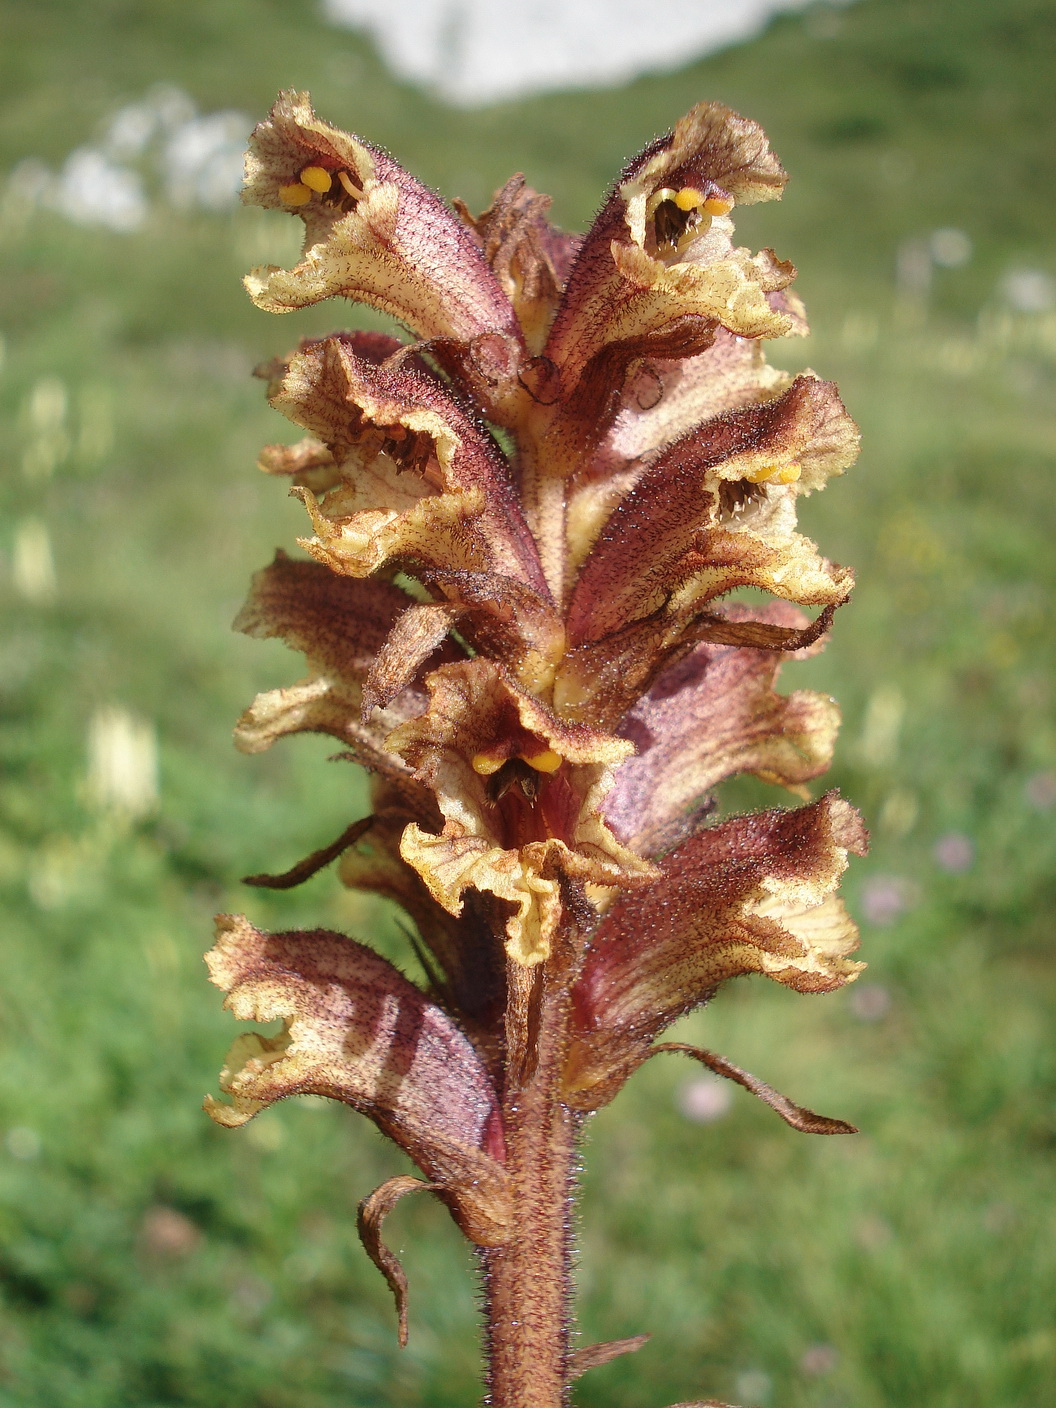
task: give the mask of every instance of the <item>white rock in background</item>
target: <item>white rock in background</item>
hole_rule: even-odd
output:
[[[450,101],[468,106],[550,90],[617,85],[650,71],[679,68],[710,52],[751,37],[778,11],[804,9],[810,0],[669,0],[659,9],[636,0],[537,0],[531,7],[515,0],[348,0],[323,0],[324,13],[332,22],[370,33],[385,59],[399,77],[430,87]]]
[[[75,223],[131,234],[143,228],[157,203],[181,210],[227,211],[237,204],[243,171],[243,155],[253,123],[247,115],[230,110],[200,116],[188,94],[173,85],[156,85],[140,101],[121,107],[107,123],[97,144],[74,149],[57,174],[33,157],[20,163],[12,172],[7,185],[13,201],[54,210]]]

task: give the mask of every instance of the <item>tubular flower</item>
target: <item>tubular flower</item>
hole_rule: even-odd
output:
[[[257,753],[288,733],[325,732],[371,774],[371,811],[286,873],[250,877],[250,884],[288,887],[338,859],[342,882],[402,906],[424,977],[415,984],[359,941],[324,931],[267,935],[245,920],[223,917],[209,970],[237,1018],[284,1022],[280,1035],[239,1037],[208,1112],[231,1127],[290,1093],[325,1094],[368,1115],[411,1156],[426,1179],[395,1178],[361,1204],[360,1235],[396,1295],[404,1334],[406,1280],[379,1229],[395,1200],[419,1187],[436,1193],[484,1253],[492,1401],[558,1405],[571,1376],[642,1345],[642,1336],[569,1354],[565,1210],[578,1126],[656,1052],[682,1050],[758,1095],[800,1130],[842,1134],[852,1127],[808,1112],[719,1056],[656,1039],[735,976],[758,973],[801,992],[828,992],[855,978],[857,932],[836,891],[849,854],[864,854],[867,837],[854,809],[831,792],[812,802],[808,786],[830,764],[840,713],[827,695],[775,689],[781,663],[819,650],[853,579],[796,530],[797,502],[854,463],[858,434],[832,383],[771,368],[763,340],[807,332],[791,264],[734,245],[735,206],[780,197],[786,178],[759,127],[717,103],[702,103],[626,167],[584,238],[551,227],[547,200],[514,176],[482,215],[447,206],[379,150],[318,120],[306,95],[285,93],[251,139],[244,199],[302,219],[306,244],[296,268],[256,270],[246,284],[258,307],[282,313],[339,295],[391,313],[409,335],[338,332],[261,368],[271,404],[306,434],[263,451],[260,468],[287,481],[308,512],[302,560],[281,553],[256,578],[235,628],[283,640],[306,658],[305,679],[258,696],[237,724],[236,745]],[[715,789],[745,772],[795,795],[802,804],[714,823]],[[729,598],[748,586],[775,598],[756,609]]]

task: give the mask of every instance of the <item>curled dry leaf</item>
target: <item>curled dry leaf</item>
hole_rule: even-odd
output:
[[[360,1202],[357,1212],[357,1228],[361,1242],[368,1255],[385,1279],[393,1293],[398,1315],[398,1335],[400,1346],[405,1348],[408,1342],[407,1308],[408,1286],[406,1275],[398,1258],[384,1243],[381,1235],[384,1219],[400,1199],[410,1193],[437,1190],[440,1185],[425,1182],[412,1176],[402,1175],[391,1178]]]
[[[783,656],[772,650],[703,643],[665,670],[623,720],[619,731],[636,745],[636,754],[619,765],[613,788],[602,805],[605,818],[623,844],[651,857],[682,840],[695,826],[695,815],[709,808],[711,790],[726,778],[745,772],[793,789],[822,774],[830,764],[840,718],[838,707],[830,697],[808,690],[782,696],[773,689]],[[765,612],[764,623],[802,630],[806,619],[792,608],[776,603]],[[736,625],[750,618],[747,608],[730,608],[727,619]]]

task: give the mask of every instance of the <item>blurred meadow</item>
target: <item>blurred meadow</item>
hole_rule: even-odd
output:
[[[557,222],[582,229],[621,162],[701,97],[716,97],[763,122],[792,179],[784,202],[743,213],[743,242],[795,259],[815,334],[770,356],[835,378],[865,437],[860,465],[805,509],[806,530],[860,578],[824,657],[787,669],[785,687],[809,682],[839,697],[846,721],[832,779],[868,816],[875,846],[846,882],[870,969],[846,992],[811,1000],[759,981],[732,986],[677,1033],[722,1052],[805,1104],[862,1126],[856,1139],[811,1139],[675,1058],[651,1063],[588,1130],[579,1277],[583,1343],[652,1331],[649,1346],[580,1380],[579,1404],[631,1408],[703,1396],[780,1408],[1010,1408],[1049,1402],[1056,1377],[1056,1062],[1053,1042],[1056,741],[1051,600],[1056,572],[1056,252],[1056,6],[1049,0],[873,0],[781,18],[753,43],[620,90],[546,97],[471,112],[448,109],[387,77],[364,41],[327,25],[309,0],[188,0],[183,4],[0,0],[0,350],[0,602],[2,1041],[0,1096],[0,1404],[29,1408],[318,1408],[470,1404],[478,1394],[472,1258],[441,1210],[424,1199],[396,1212],[388,1229],[411,1278],[411,1347],[398,1351],[390,1294],[356,1243],[354,1204],[403,1162],[364,1119],[321,1101],[291,1101],[232,1134],[199,1111],[236,1029],[201,966],[216,910],[244,911],[265,928],[327,925],[369,938],[416,972],[390,912],[342,890],[328,871],[288,896],[244,889],[241,874],[284,868],[361,815],[362,783],[324,739],[299,738],[259,758],[234,753],[229,727],[256,690],[296,680],[301,658],[229,631],[250,574],[302,531],[302,510],[253,468],[260,444],[292,436],[249,375],[254,364],[346,319],[333,307],[277,319],[254,310],[238,284],[248,266],[296,254],[296,222],[223,204],[223,165],[281,86],[310,87],[321,115],[386,146],[428,183],[479,207],[514,169],[554,196]],[[142,175],[146,207],[81,154],[105,146]],[[210,175],[165,137],[181,124],[220,163]],[[735,809],[782,801],[759,783],[722,799]]]

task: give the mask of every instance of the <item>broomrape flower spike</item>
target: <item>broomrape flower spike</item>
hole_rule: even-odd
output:
[[[237,1127],[288,1094],[326,1095],[368,1115],[417,1165],[363,1199],[357,1220],[364,1246],[392,1288],[406,1341],[407,1278],[383,1238],[383,1218],[406,1192],[431,1191],[480,1252],[488,1401],[498,1408],[559,1408],[577,1375],[645,1344],[645,1334],[571,1352],[569,1200],[582,1125],[654,1054],[685,1053],[762,1099],[796,1130],[851,1134],[850,1124],[814,1114],[717,1054],[659,1038],[732,978],[757,973],[804,993],[829,992],[856,978],[856,930],[836,891],[849,854],[863,855],[867,837],[855,810],[831,791],[812,801],[808,785],[828,768],[840,717],[834,701],[810,690],[776,691],[782,661],[818,651],[853,579],[796,530],[797,502],[854,462],[859,437],[831,382],[770,367],[763,340],[807,332],[791,263],[734,244],[736,207],[781,196],[786,177],[760,128],[717,103],[701,103],[627,166],[583,238],[550,225],[547,200],[515,175],[480,216],[446,205],[380,150],[318,119],[306,94],[288,92],[252,134],[244,199],[301,219],[306,243],[294,269],[256,269],[245,282],[258,307],[283,314],[337,296],[391,313],[406,336],[351,331],[302,341],[288,356],[260,369],[271,402],[303,435],[263,451],[260,468],[287,481],[308,512],[302,559],[279,554],[256,578],[235,627],[253,636],[281,638],[306,658],[302,682],[258,696],[237,724],[236,746],[257,753],[288,733],[326,733],[371,774],[371,809],[327,845],[306,821],[301,862],[247,881],[286,889],[336,860],[345,885],[393,899],[407,912],[418,983],[356,939],[324,931],[265,934],[245,918],[221,916],[209,972],[237,1019],[283,1023],[279,1035],[239,1037],[206,1109],[222,1125]],[[716,788],[746,772],[800,801],[715,823]],[[773,601],[757,610],[729,599],[739,587],[761,588]]]

